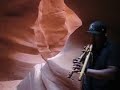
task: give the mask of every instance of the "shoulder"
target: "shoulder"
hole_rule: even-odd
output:
[[[110,58],[109,56],[109,61],[110,65],[116,66],[120,67],[120,44],[113,42],[112,42],[110,46],[110,55],[109,53]]]
[[[120,44],[115,42],[111,42],[110,49],[111,47],[112,52],[113,52],[117,54],[119,54],[120,52]]]

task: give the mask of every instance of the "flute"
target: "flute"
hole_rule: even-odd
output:
[[[84,73],[86,67],[90,56],[90,54],[92,50],[93,45],[88,44],[86,47],[84,48],[83,53],[80,55],[80,57],[78,57],[77,59],[73,59],[73,63],[75,64],[73,66],[76,66],[73,68],[73,71],[69,74],[68,78],[71,78],[74,73],[80,73],[79,80],[81,80]],[[81,69],[81,66],[83,66],[82,69]],[[84,62],[84,65],[83,62]],[[81,69],[81,70],[80,69]]]
[[[90,45],[89,47],[88,54],[87,54],[82,68],[80,73],[79,80],[81,80],[83,75],[84,75],[85,70],[90,57],[93,46],[94,45]]]

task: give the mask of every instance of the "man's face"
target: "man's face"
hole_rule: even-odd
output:
[[[105,40],[105,35],[100,35],[102,34],[96,35],[98,34],[92,34],[92,44],[96,46],[97,49],[101,48],[103,46],[106,39]]]

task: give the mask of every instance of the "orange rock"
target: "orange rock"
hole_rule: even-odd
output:
[[[81,21],[75,13],[65,5],[64,0],[41,0],[39,7],[38,16],[37,20],[36,21],[34,26],[32,27],[34,30],[36,38],[36,43],[38,47],[39,52],[44,53],[42,52],[47,52],[60,51],[69,35],[73,32],[79,27],[83,24],[82,23]]]

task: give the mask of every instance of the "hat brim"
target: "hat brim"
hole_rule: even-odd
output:
[[[88,33],[95,34],[100,34],[100,32],[94,31],[87,31]]]

